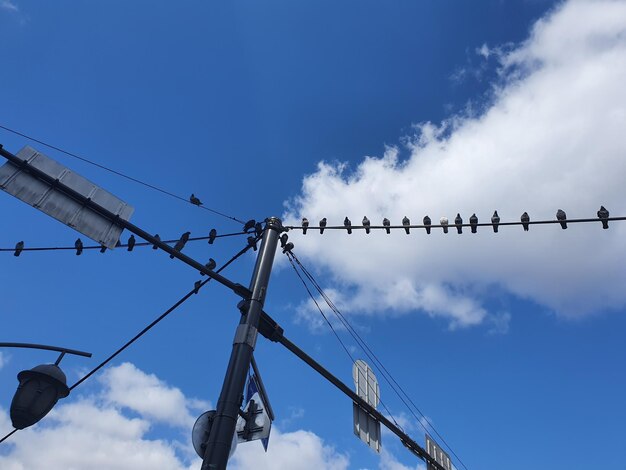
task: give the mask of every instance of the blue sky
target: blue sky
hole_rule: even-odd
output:
[[[623,186],[626,112],[626,2],[617,1],[261,2],[44,2],[0,0],[0,125],[17,130],[184,197],[194,192],[209,207],[242,220],[277,215],[294,224],[303,216],[339,225],[346,215],[357,225],[365,214],[376,224],[385,216],[398,224],[405,214],[416,224],[428,213],[432,218],[476,215],[485,222],[497,208],[503,221],[516,221],[524,210],[535,220],[550,219],[560,207],[571,217],[593,217],[602,203],[616,216],[626,215]],[[624,225],[615,221],[607,231],[596,224],[533,226],[527,234],[517,227],[471,234],[379,233],[289,233],[297,254],[468,469],[585,468],[590,463],[578,449],[591,449],[596,465],[619,468],[623,461],[626,379],[624,375],[626,311]],[[211,282],[104,371],[73,392],[45,421],[0,446],[2,468],[35,468],[33,448],[54,468],[200,468],[189,443],[194,418],[217,401],[237,320],[236,295]],[[188,267],[148,248],[131,252],[25,252],[18,258],[1,251],[2,341],[36,342],[92,351],[93,359],[67,357],[62,364],[71,384],[189,291],[199,276]],[[259,338],[256,356],[277,417],[267,455],[257,441],[238,447],[231,468],[415,469],[421,465],[392,435],[383,434],[383,453],[377,456],[352,434],[352,403],[280,346]],[[153,191],[0,129],[0,142],[11,152],[29,144],[135,206],[134,224],[172,240],[188,230],[195,236],[240,231],[240,224]],[[351,361],[322,322],[284,256],[278,254],[265,309],[284,326],[287,336],[350,385]],[[3,216],[0,249],[22,240],[29,246],[72,246],[77,233],[4,193],[0,199]],[[44,352],[4,349],[0,358],[0,435],[12,429],[7,414],[18,371],[56,358]],[[242,237],[190,243],[184,252],[203,262],[212,256],[221,266],[244,245]],[[407,431],[423,444],[423,429],[380,376],[382,400]],[[231,279],[247,285],[255,260],[250,253],[223,273]],[[344,331],[338,332],[356,358],[364,357]]]

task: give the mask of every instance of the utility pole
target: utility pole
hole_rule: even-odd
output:
[[[218,402],[216,414],[211,427],[202,464],[202,470],[225,470],[243,398],[243,392],[255,345],[261,316],[272,266],[280,234],[284,229],[280,219],[273,217],[268,219],[256,263],[250,286],[251,296],[248,306],[247,314],[243,315],[235,333],[231,355]]]

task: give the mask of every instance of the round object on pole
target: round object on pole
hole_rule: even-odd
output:
[[[204,458],[207,443],[214,418],[216,414],[216,410],[209,410],[198,417],[192,429],[192,444],[196,452],[200,458]],[[229,455],[229,459],[234,454],[238,441],[236,432],[235,431],[233,438]]]
[[[62,370],[56,364],[42,364],[30,370],[21,371],[17,377],[20,383],[11,403],[10,414],[13,426],[18,429],[23,429],[36,423],[46,415],[60,399],[68,396],[70,391],[67,386],[66,377]]]

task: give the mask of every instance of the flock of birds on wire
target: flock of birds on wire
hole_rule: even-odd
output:
[[[602,205],[596,214],[602,223],[604,229],[608,229],[609,211]],[[563,229],[567,229],[567,217],[565,211],[558,209],[556,213],[556,218]],[[491,224],[495,233],[497,233],[500,222],[500,217],[496,209],[491,218]],[[520,220],[524,230],[528,232],[530,224],[530,215],[525,211],[521,216]],[[477,233],[478,223],[478,218],[475,213],[469,218],[470,229],[472,233]],[[453,221],[458,234],[462,234],[463,220],[459,212]],[[431,233],[432,221],[427,214],[423,219],[423,227],[429,235]],[[370,220],[364,215],[362,222],[362,226],[368,235],[372,228]],[[444,216],[439,221],[444,233],[448,233],[449,226],[450,226],[448,218]],[[407,234],[410,234],[411,223],[409,218],[405,216],[402,220],[402,226]],[[348,234],[352,234],[352,221],[346,216],[343,225]],[[389,235],[392,227],[389,218],[384,218],[382,222],[382,226]],[[324,233],[328,223],[326,218],[322,218],[319,222],[319,226],[320,234]],[[310,224],[306,217],[302,219],[302,226],[303,234],[306,234]]]

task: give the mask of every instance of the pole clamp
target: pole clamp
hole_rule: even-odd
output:
[[[244,343],[249,345],[253,349],[255,348],[258,330],[254,326],[247,324],[241,324],[237,327],[233,343],[234,344],[240,344]]]

